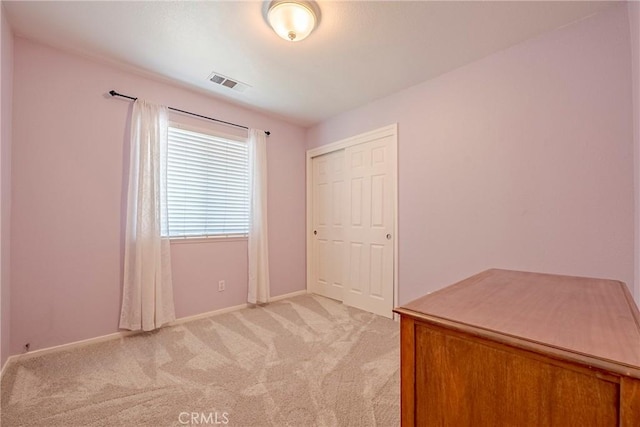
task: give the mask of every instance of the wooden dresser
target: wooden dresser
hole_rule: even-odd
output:
[[[625,284],[617,281],[499,270],[486,271],[409,303],[394,310],[401,315],[401,417],[403,426],[610,426],[640,427],[640,314]]]

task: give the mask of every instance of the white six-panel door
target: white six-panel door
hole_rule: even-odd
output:
[[[347,271],[343,295],[343,303],[387,317],[392,317],[393,301],[393,279],[394,275],[393,238],[393,194],[390,157],[391,145],[390,137],[380,139],[350,147],[345,150],[345,166],[347,215],[346,234],[347,255],[346,259]]]
[[[349,305],[391,318],[395,294],[394,286],[396,179],[396,132],[394,126],[351,138],[344,143],[337,143],[334,150],[313,156],[313,149],[308,155],[308,207],[310,232],[308,250],[308,288],[310,292],[340,300]]]
[[[342,301],[344,277],[344,227],[346,216],[344,201],[344,180],[343,176],[344,164],[344,150],[339,150],[314,158],[312,162],[313,184],[312,190],[313,198],[312,220],[313,224],[313,244],[312,251],[314,255],[310,267],[312,271],[310,289],[314,293]]]

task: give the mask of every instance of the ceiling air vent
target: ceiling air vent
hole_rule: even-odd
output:
[[[249,85],[228,77],[216,72],[214,72],[207,78],[212,82],[217,85],[221,85],[239,92],[243,92],[250,87]]]

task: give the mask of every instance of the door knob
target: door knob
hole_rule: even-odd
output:
[[[392,238],[391,234],[386,234],[386,238],[387,240],[391,240],[391,236]]]
[[[317,230],[314,230],[313,233],[315,235],[317,235]]]

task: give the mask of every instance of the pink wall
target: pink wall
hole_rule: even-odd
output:
[[[188,90],[119,70],[16,37],[15,44],[12,240],[11,354],[21,352],[24,344],[29,342],[33,350],[116,332],[120,309],[124,212],[126,164],[131,102],[104,96],[111,89],[168,105],[271,131],[268,141],[269,180],[269,229],[272,296],[305,289],[304,203],[305,165],[304,129],[280,120]],[[246,302],[246,241],[172,244],[175,299],[177,316],[184,317]],[[176,115],[173,119],[202,127],[212,127],[207,122]],[[220,279],[227,280],[227,291],[218,293],[217,284]]]
[[[635,176],[635,255],[634,259],[635,265],[635,300],[640,307],[640,1],[627,2],[629,18],[629,22],[631,41],[632,75],[633,99],[634,148]]]
[[[1,56],[0,95],[1,101],[0,110],[0,127],[1,131],[0,152],[0,368],[9,356],[10,342],[10,232],[11,190],[11,160],[13,77],[13,35],[4,13],[4,7],[0,5]]]
[[[307,131],[307,146],[312,148],[396,122],[399,128],[399,303],[403,303],[458,280],[491,267],[613,278],[634,283],[634,226],[630,51],[626,6],[622,5],[580,22],[546,34],[406,90],[329,119]]]

